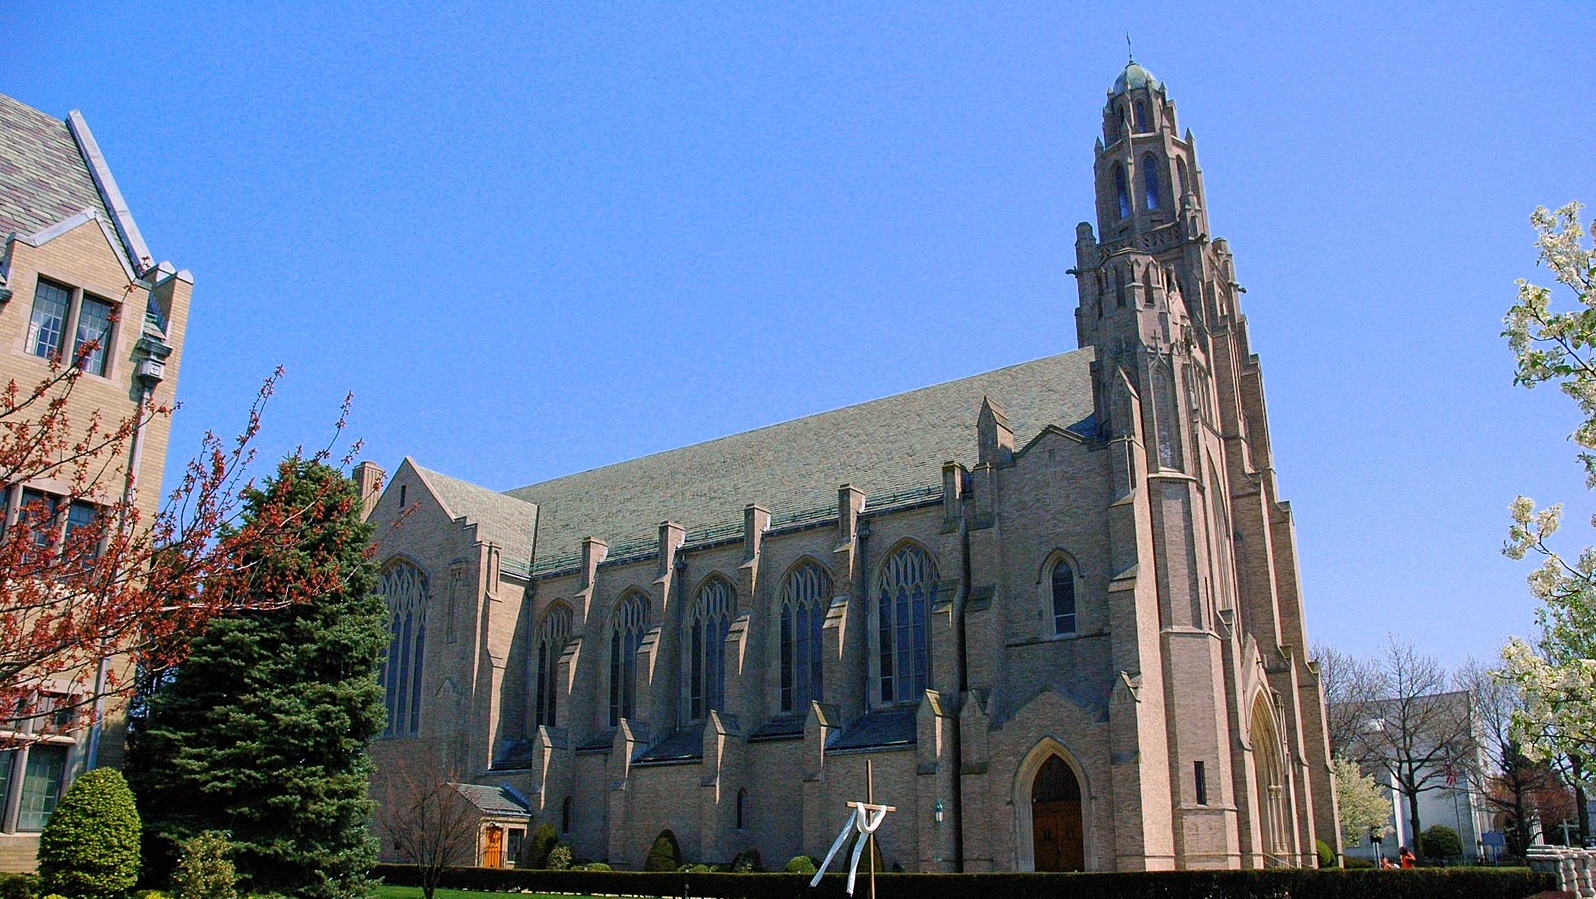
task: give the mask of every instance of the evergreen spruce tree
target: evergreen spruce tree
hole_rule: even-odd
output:
[[[246,516],[281,507],[307,516],[298,541],[241,560],[238,576],[206,588],[265,591],[264,603],[278,608],[216,619],[194,642],[171,681],[151,697],[129,745],[128,774],[144,817],[147,862],[159,876],[169,872],[179,843],[208,830],[230,833],[240,884],[252,892],[278,892],[305,899],[360,899],[372,893],[365,875],[375,861],[376,846],[370,830],[368,742],[380,732],[385,715],[376,671],[386,643],[385,604],[373,591],[375,571],[367,550],[372,527],[362,521],[358,489],[335,468],[295,456],[280,464],[276,478],[246,496]]]

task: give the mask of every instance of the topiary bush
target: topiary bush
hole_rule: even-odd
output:
[[[660,833],[653,843],[647,855],[643,870],[649,872],[675,872],[683,863],[679,843],[673,831],[668,828]]]
[[[738,853],[731,866],[732,871],[736,873],[751,873],[763,871],[762,861],[759,851],[751,847]]]
[[[39,892],[39,880],[36,875],[19,873],[0,873],[0,899],[37,899]]]
[[[182,842],[177,866],[172,876],[177,899],[237,899],[236,885],[237,877],[235,868],[229,857],[232,847],[226,835],[218,831],[206,831]]]
[[[549,870],[561,871],[571,869],[573,862],[573,851],[567,844],[558,843],[550,850],[547,860],[547,866]]]
[[[120,771],[100,767],[77,778],[59,802],[41,834],[38,855],[41,891],[74,899],[114,899],[127,893],[137,882],[140,864],[141,821],[131,792]]]
[[[1462,855],[1462,845],[1460,837],[1456,830],[1447,826],[1436,824],[1426,829],[1420,836],[1420,844],[1423,854],[1427,858],[1440,859],[1455,858]]]
[[[1316,841],[1317,861],[1319,868],[1324,869],[1337,867],[1335,851],[1326,842],[1321,839]]]
[[[802,855],[794,857],[787,862],[783,870],[787,873],[813,875],[818,871],[818,862],[810,856]]]
[[[526,863],[528,868],[539,869],[548,867],[548,861],[551,850],[558,844],[558,834],[554,826],[548,823],[542,823],[535,829],[526,849]]]

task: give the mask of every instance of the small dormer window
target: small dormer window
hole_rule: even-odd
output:
[[[1161,209],[1161,191],[1159,185],[1159,168],[1157,160],[1153,155],[1147,154],[1142,161],[1142,178],[1144,183],[1145,205],[1149,211]]]
[[[1134,104],[1134,119],[1135,131],[1139,133],[1144,133],[1150,130],[1146,102],[1138,99]]]
[[[1114,171],[1114,182],[1119,210],[1119,218],[1124,219],[1129,218],[1131,214],[1131,206],[1125,172],[1121,166],[1116,165]]]

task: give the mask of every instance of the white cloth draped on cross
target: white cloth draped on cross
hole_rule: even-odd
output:
[[[854,809],[811,881],[811,887],[818,886],[833,859],[852,834],[857,837],[850,861],[847,894],[853,895],[858,865],[863,851],[871,836],[882,824],[887,813],[896,810],[894,806],[880,805],[864,802],[847,802],[847,806]]]

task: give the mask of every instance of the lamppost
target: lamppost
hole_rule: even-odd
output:
[[[1376,826],[1370,826],[1369,831],[1369,839],[1374,851],[1374,861],[1377,866],[1383,857],[1382,850],[1383,837],[1380,828]]]

